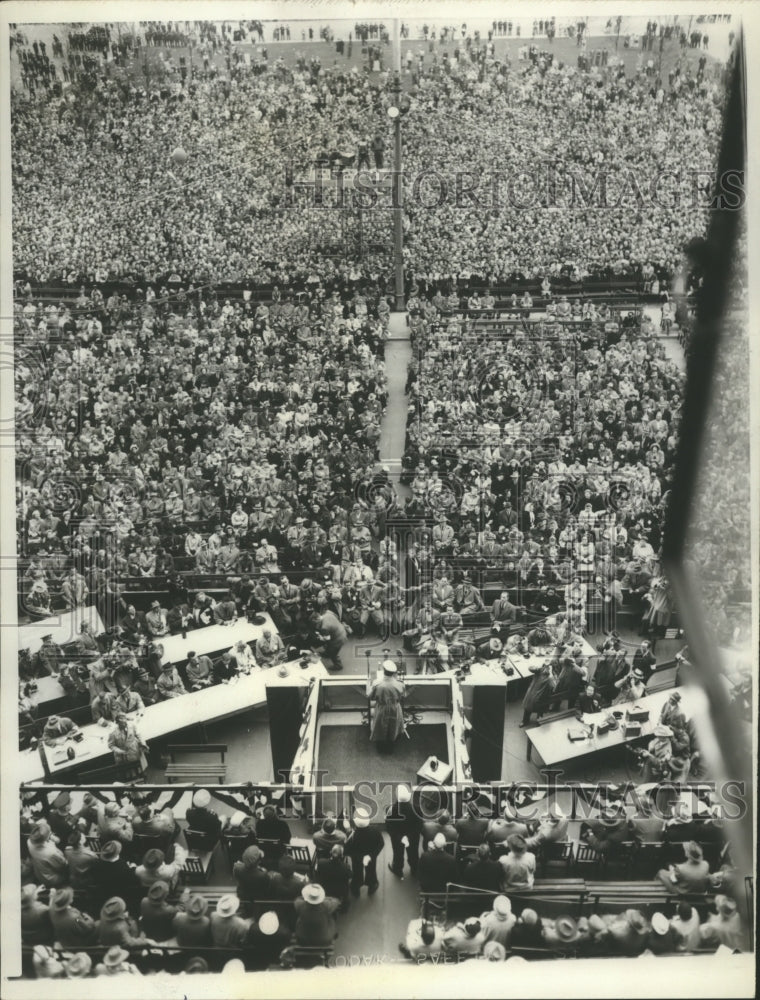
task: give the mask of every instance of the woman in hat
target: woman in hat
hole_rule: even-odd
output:
[[[383,677],[372,682],[368,694],[370,701],[374,703],[374,710],[371,727],[370,739],[377,744],[379,749],[387,751],[405,730],[402,702],[405,694],[405,686],[396,678],[397,670],[396,664],[390,660],[385,660],[382,665]]]

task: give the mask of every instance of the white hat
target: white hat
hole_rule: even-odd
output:
[[[669,922],[667,917],[661,912],[655,912],[651,918],[651,926],[653,931],[658,935],[662,935],[666,934],[669,928]]]
[[[399,802],[407,802],[411,801],[411,791],[407,785],[402,784],[398,786],[397,793],[397,798]]]
[[[369,826],[370,818],[368,811],[365,808],[355,809],[353,816],[354,825],[358,828],[364,828]]]
[[[232,828],[236,828],[240,826],[244,821],[246,817],[245,813],[241,811],[236,811],[231,815],[229,822],[229,826]]]
[[[432,842],[435,848],[439,849],[443,849],[446,844],[446,836],[440,832],[435,835]]]
[[[209,806],[211,799],[210,793],[205,789],[198,789],[193,796],[193,805],[201,807]]]
[[[243,961],[237,958],[233,958],[226,962],[222,970],[222,974],[229,974],[238,975],[246,973],[245,966]]]
[[[511,914],[512,911],[511,902],[507,896],[500,895],[495,897],[492,905],[493,911],[502,917],[506,917]]]
[[[274,934],[278,931],[280,925],[278,915],[273,911],[267,911],[259,917],[258,927],[259,931],[266,936],[270,936]]]
[[[317,905],[323,902],[326,897],[325,889],[320,885],[310,883],[304,886],[301,892],[302,897],[308,904]]]
[[[393,661],[388,659],[382,662],[382,668],[385,673],[393,674],[397,672],[397,666]]]

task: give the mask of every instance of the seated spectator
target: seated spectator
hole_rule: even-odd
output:
[[[194,650],[187,653],[188,661],[186,665],[186,673],[189,686],[191,691],[199,690],[214,683],[213,666],[211,659],[207,656],[203,655],[198,655]]]
[[[172,663],[166,662],[161,666],[161,671],[156,682],[156,688],[161,698],[166,699],[176,698],[186,693],[186,689],[176,668]]]
[[[129,916],[125,901],[119,897],[111,897],[103,905],[100,911],[100,918],[97,922],[97,940],[99,945],[119,945],[126,948],[148,943],[148,938],[139,934],[136,922]]]
[[[263,809],[261,818],[257,822],[256,829],[259,840],[265,840],[276,841],[281,847],[279,853],[284,853],[284,845],[289,844],[291,840],[291,831],[286,821],[277,815],[277,810],[272,804],[266,804]]]
[[[710,872],[708,862],[704,860],[701,846],[692,840],[684,844],[684,849],[686,856],[686,861],[676,865],[671,865],[666,869],[661,869],[656,877],[671,894],[686,894],[703,893],[708,890],[710,883]]]
[[[281,857],[278,862],[278,870],[270,875],[270,885],[272,893],[272,898],[280,900],[294,900],[299,896],[305,884],[308,880],[306,876],[297,872],[295,859],[286,854]]]
[[[472,956],[480,954],[486,941],[479,918],[469,917],[462,923],[458,923],[446,930],[443,941],[443,945],[446,952],[459,958]]]
[[[173,921],[178,911],[177,907],[167,902],[170,890],[169,886],[166,882],[158,880],[152,884],[140,905],[140,926],[144,934],[149,938],[157,942],[164,942],[173,937],[174,932]]]
[[[281,660],[284,649],[283,643],[279,636],[272,633],[271,629],[264,629],[261,638],[256,641],[254,649],[257,662],[264,668],[268,668],[274,666]]]
[[[465,815],[455,822],[455,827],[459,842],[468,845],[478,845],[484,841],[489,828],[489,820],[481,816],[476,802],[469,802],[465,808]]]
[[[123,812],[117,801],[99,802],[97,806],[98,824],[98,831],[102,842],[116,840],[124,845],[132,842],[134,835],[134,831],[132,823]]]
[[[674,947],[676,951],[693,951],[701,946],[700,919],[698,911],[686,902],[679,902],[676,915],[671,918],[670,924],[674,937]]]
[[[429,893],[440,893],[445,892],[446,884],[457,880],[459,866],[454,856],[446,851],[447,840],[443,832],[438,832],[432,840],[428,842],[428,848],[420,857],[417,869],[417,873],[421,891]]]
[[[112,840],[102,844],[98,865],[93,869],[93,885],[90,893],[96,906],[102,906],[105,901],[115,893],[125,901],[130,911],[134,910],[141,895],[141,886],[134,869],[121,857],[122,847],[120,841]]]
[[[217,813],[209,808],[211,800],[211,794],[205,789],[200,789],[194,793],[191,806],[186,813],[187,827],[192,830],[219,836],[222,828],[222,822]]]
[[[134,832],[147,836],[156,836],[165,837],[169,840],[175,840],[181,829],[175,817],[172,809],[168,806],[159,809],[149,805],[145,805],[140,808],[137,815],[132,819]]]
[[[499,895],[493,900],[492,909],[481,914],[480,922],[485,942],[498,941],[505,949],[509,948],[512,930],[516,922],[516,918],[512,912],[511,902],[507,896]]]
[[[527,838],[529,831],[526,823],[518,819],[511,806],[507,804],[503,811],[503,815],[490,821],[488,825],[487,836],[488,842],[493,845],[505,843],[514,833]]]
[[[324,888],[316,884],[310,884],[303,887],[300,898],[295,901],[296,920],[295,929],[295,940],[299,945],[314,947],[328,947],[338,935],[334,915],[339,906],[339,900],[326,896]]]
[[[77,828],[77,822],[71,811],[71,798],[68,792],[61,792],[55,798],[48,813],[47,821],[55,838],[61,843],[67,843],[69,837]]]
[[[267,911],[261,915],[257,921],[253,921],[249,930],[245,945],[246,967],[253,970],[265,970],[277,966],[281,952],[292,941],[292,932],[287,926],[283,926],[277,914],[272,911]]]
[[[605,807],[597,819],[582,824],[580,838],[600,853],[604,854],[614,849],[615,846],[631,838],[631,832],[628,820],[623,810],[613,807]]]
[[[51,747],[60,745],[70,738],[78,732],[78,727],[69,717],[54,715],[48,717],[43,730],[42,738],[45,745]]]
[[[650,917],[651,928],[647,944],[647,948],[655,955],[669,954],[675,951],[677,939],[671,923],[663,913],[657,912]]]
[[[399,944],[399,951],[407,958],[419,961],[425,958],[440,955],[444,947],[445,930],[443,926],[432,921],[420,917],[409,922],[404,942]]]
[[[342,845],[336,844],[330,849],[329,857],[318,861],[317,868],[312,880],[316,884],[322,886],[327,896],[340,900],[341,910],[345,910],[349,901],[349,891],[351,876],[351,871],[344,858],[344,849]]]
[[[38,896],[43,887],[29,883],[22,886],[21,891],[21,935],[22,945],[31,946],[38,944],[49,944],[53,942],[53,927],[49,907],[40,901]]]
[[[256,844],[245,849],[240,860],[233,865],[233,876],[237,884],[237,894],[240,900],[250,903],[255,903],[257,899],[266,899],[271,898],[271,875],[260,866],[264,855],[262,851]]]
[[[63,947],[68,948],[86,947],[95,943],[97,932],[94,919],[88,914],[82,912],[73,905],[74,893],[72,887],[65,887],[54,891],[52,895],[50,909],[50,917],[53,927],[55,941]]]
[[[139,765],[140,771],[144,772],[147,767],[147,760],[145,753],[148,749],[147,744],[143,741],[134,725],[122,711],[116,714],[116,727],[109,733],[108,742],[108,747],[113,751],[115,764],[130,763]]]
[[[568,831],[569,821],[557,802],[552,802],[533,833],[526,839],[527,849],[532,850],[544,843],[554,843],[566,840]]]
[[[94,872],[98,865],[98,855],[86,846],[84,835],[80,829],[70,834],[67,845],[64,849],[64,855],[68,868],[70,885],[76,890],[85,890],[93,886]]]
[[[252,922],[237,915],[240,904],[240,900],[237,896],[229,894],[221,897],[217,904],[215,912],[211,914],[210,921],[212,942],[214,947],[223,948],[242,948],[247,938]]]
[[[172,927],[175,934],[178,946],[188,948],[202,948],[210,946],[212,942],[211,927],[211,921],[207,914],[208,904],[203,896],[195,894],[190,896],[185,905],[185,911],[177,911],[172,920]]]
[[[344,845],[346,841],[346,836],[345,832],[337,828],[334,817],[326,817],[323,821],[321,828],[313,834],[312,839],[318,852],[322,854],[328,854],[333,846],[338,845]]]
[[[177,886],[184,863],[187,857],[187,852],[180,844],[175,844],[173,848],[174,854],[174,861],[167,862],[163,851],[153,848],[147,851],[142,860],[142,864],[136,868],[135,873],[141,885],[147,889],[157,881],[166,881],[172,890]]]
[[[27,841],[27,848],[34,875],[38,883],[52,888],[65,885],[68,880],[68,868],[65,857],[54,841],[51,829],[46,822],[42,821],[34,826]]]
[[[94,977],[109,976],[138,975],[143,975],[134,964],[129,962],[129,952],[117,944],[109,948],[104,955],[102,961],[94,966]]]
[[[512,928],[511,935],[511,948],[539,948],[543,946],[543,923],[536,911],[531,908],[525,908],[522,912]]]
[[[509,852],[499,858],[499,863],[502,869],[502,888],[505,893],[516,889],[532,888],[535,874],[536,864],[535,856],[528,851],[525,838],[518,834],[513,834],[508,839]]]
[[[570,916],[560,916],[555,919],[543,918],[542,923],[542,929],[543,945],[547,948],[560,952],[565,951],[573,947],[578,947],[579,942],[583,940],[585,935],[579,933],[579,924]]]
[[[614,953],[629,957],[637,957],[646,947],[648,942],[650,929],[648,922],[638,910],[628,909],[622,913],[610,918],[607,922],[607,940]]]
[[[424,842],[432,841],[439,833],[443,835],[447,843],[456,843],[458,839],[458,834],[456,828],[452,825],[451,818],[451,814],[447,811],[443,811],[435,820],[424,822],[422,828],[422,836]]]
[[[629,819],[629,827],[634,837],[641,842],[656,842],[661,841],[664,827],[664,820],[656,814],[655,805],[650,796],[641,798],[637,814]]]
[[[700,937],[703,945],[723,945],[734,950],[742,950],[745,946],[745,936],[736,902],[730,897],[720,894],[715,897],[714,903],[716,912],[710,915],[700,928]]]

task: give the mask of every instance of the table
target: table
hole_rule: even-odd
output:
[[[522,677],[529,677],[542,666],[546,659],[550,657],[554,651],[553,645],[542,648],[536,648],[529,657],[525,657],[521,654],[511,653],[507,654],[509,660]],[[587,658],[597,657],[598,653],[584,637],[582,645],[582,655]]]
[[[239,676],[226,683],[219,684],[146,707],[143,712],[130,717],[142,738],[148,741],[192,725],[215,721],[266,703],[266,687],[276,685],[308,684],[311,678],[328,677],[328,673],[321,661],[314,662],[307,668],[301,669],[295,660],[287,664],[289,673],[287,678],[278,677],[278,668],[257,669],[246,675]],[[84,739],[78,743],[69,740],[59,747],[43,747],[52,780],[59,773],[110,754],[107,741],[114,724],[103,726],[97,722],[81,728]],[[18,764],[19,780],[25,782],[45,779],[45,774],[39,750],[20,751]],[[66,746],[73,746],[76,755],[73,761],[66,757]]]
[[[444,762],[439,760],[437,769],[435,771],[431,770],[431,765],[433,757],[429,756],[417,772],[417,778],[421,784],[428,783],[433,783],[439,785],[445,785],[452,775],[453,769],[453,765]]]
[[[162,663],[177,663],[186,660],[188,651],[194,651],[198,655],[206,655],[229,649],[239,641],[252,643],[261,638],[265,629],[269,629],[273,634],[278,635],[278,630],[269,615],[263,613],[264,622],[260,625],[256,625],[242,618],[228,624],[218,624],[188,631],[186,639],[181,634],[162,637],[156,640],[163,648]]]
[[[658,721],[662,709],[675,689],[682,693],[681,708],[688,717],[691,713],[690,706],[690,695],[694,694],[692,688],[679,687],[668,689],[644,696],[636,701],[612,706],[602,712],[584,715],[581,722],[571,715],[527,729],[527,759],[531,760],[532,749],[537,751],[546,766],[571,760],[650,736]],[[568,740],[568,729],[578,727],[583,724],[599,726],[611,711],[625,711],[633,709],[634,705],[649,711],[649,719],[641,724],[641,733],[635,736],[625,737],[621,726],[600,735],[596,729],[593,737],[575,742]]]
[[[42,635],[51,634],[54,643],[61,645],[71,642],[80,635],[82,621],[90,623],[92,634],[96,636],[106,632],[105,626],[95,606],[88,606],[61,613],[26,625],[19,625],[17,629],[18,649],[28,648],[31,655],[35,654],[42,645]]]
[[[37,691],[31,696],[33,704],[40,705],[48,702],[52,702],[67,697],[67,693],[56,676],[51,675],[34,679],[33,683],[37,685]]]

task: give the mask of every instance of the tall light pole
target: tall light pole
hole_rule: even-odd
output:
[[[388,109],[388,113],[394,124],[394,158],[392,180],[392,197],[394,229],[395,309],[404,312],[405,305],[403,244],[403,189],[401,123],[401,62],[400,25],[399,18],[394,18],[394,79],[393,83],[394,105]]]

